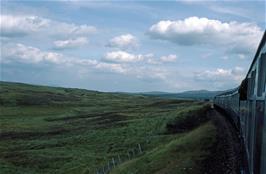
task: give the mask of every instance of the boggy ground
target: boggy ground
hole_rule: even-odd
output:
[[[201,173],[205,172],[207,161],[212,155],[214,146],[217,142],[217,135],[218,129],[208,116],[208,107],[204,102],[183,100],[163,99],[138,95],[132,95],[116,93],[104,93],[85,90],[60,88],[1,82],[0,97],[0,124],[0,173],[25,173],[29,174],[44,173],[78,173],[93,173],[113,157],[119,155],[123,156],[129,150],[141,143],[143,150],[143,154],[125,162],[113,169],[111,173],[138,173],[142,174],[161,173],[169,174],[174,173]]]
[[[203,107],[204,103],[196,101],[176,100],[170,100],[144,96],[115,93],[103,93],[95,91],[82,90],[78,89],[55,88],[15,83],[0,82],[0,125],[0,173],[25,173],[29,174],[44,173],[95,173],[96,169],[106,164],[112,157],[125,154],[128,150],[134,148],[137,144],[141,144],[145,153],[165,146],[183,136],[184,132],[173,134],[168,132],[166,125],[180,116],[187,112],[193,112]]]

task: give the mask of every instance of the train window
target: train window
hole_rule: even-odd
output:
[[[259,65],[259,70],[258,83],[258,87],[257,94],[258,96],[262,96],[263,93],[265,88],[266,78],[266,53],[262,53],[264,54],[261,54]]]
[[[250,99],[254,94],[255,80],[256,74],[256,70],[255,70],[251,72],[251,78],[248,79],[248,94],[250,95],[248,95]]]
[[[243,80],[239,88],[240,100],[247,100],[247,92],[248,88],[247,90],[248,86],[248,79],[247,78]]]

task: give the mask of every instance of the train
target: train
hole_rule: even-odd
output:
[[[214,97],[213,102],[215,108],[222,109],[233,123],[239,133],[240,137],[242,141],[243,147],[245,154],[245,159],[246,163],[240,173],[247,174],[266,174],[266,48],[265,44],[266,38],[266,30],[265,30],[262,38],[250,67],[247,74],[245,78],[240,85],[236,88],[225,92]]]

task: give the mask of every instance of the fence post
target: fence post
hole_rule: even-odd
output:
[[[103,174],[107,173],[105,171],[105,166],[103,166],[103,171],[102,169],[103,173]]]
[[[119,154],[118,153],[118,157],[119,165],[121,163],[121,159]]]
[[[115,166],[116,165],[115,160],[116,159],[112,158],[113,166]]]
[[[135,149],[131,150],[132,151],[132,155],[134,158],[135,154]]]
[[[110,164],[108,160],[108,173],[110,170]]]
[[[140,153],[142,153],[142,149],[140,144],[138,144],[138,146]]]
[[[116,155],[118,156],[112,157],[112,159],[107,162],[107,164],[100,168],[96,169],[96,174],[107,174],[116,166],[128,160],[131,160],[133,158],[137,155],[142,154],[143,152],[143,150],[140,143],[139,143],[136,145],[138,146],[127,151],[127,152],[127,157],[126,157],[126,155],[119,156],[121,155],[120,154]],[[146,141],[148,141],[147,138]],[[129,157],[128,158],[128,159],[126,158]],[[123,157],[124,156],[124,159]]]

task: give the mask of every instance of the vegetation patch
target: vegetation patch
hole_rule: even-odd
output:
[[[201,173],[203,169],[201,164],[203,161],[210,153],[209,149],[215,140],[215,126],[209,122],[188,133],[183,135],[182,137],[176,138],[152,150],[147,152],[142,156],[138,158],[131,160],[121,165],[114,169],[111,173],[114,174],[122,174],[126,173],[135,174],[139,173],[148,174],[154,173],[167,174],[172,174],[179,173],[177,174],[190,173],[196,174]]]
[[[210,106],[208,105],[204,105],[206,106],[200,108],[196,110],[192,110],[184,112],[183,112],[177,117],[173,120],[169,121],[166,126],[167,128],[167,133],[180,133],[188,131],[200,125],[208,120],[207,113],[207,112],[210,108]]]
[[[22,173],[32,174],[43,173],[69,173],[73,174],[88,173],[94,174],[99,167],[103,166],[114,157],[119,155],[122,157],[130,150],[141,144],[144,154],[122,164],[117,170],[123,173],[128,169],[132,172],[161,173],[183,170],[191,171],[187,168],[199,168],[197,161],[205,156],[206,151],[201,147],[208,141],[212,142],[213,129],[211,123],[206,123],[202,128],[199,124],[206,121],[198,121],[197,125],[190,126],[191,131],[173,131],[167,127],[171,124],[176,127],[180,126],[194,119],[193,113],[204,107],[205,103],[198,101],[173,100],[137,95],[132,95],[116,93],[104,93],[79,89],[56,88],[15,83],[0,82],[0,105],[1,109],[0,116],[0,164],[1,172],[13,174]],[[40,102],[31,103],[36,96]],[[196,114],[196,118],[201,120],[200,114]],[[19,102],[22,96],[24,102]],[[145,170],[145,164],[150,168]],[[139,168],[136,172],[133,168]]]

